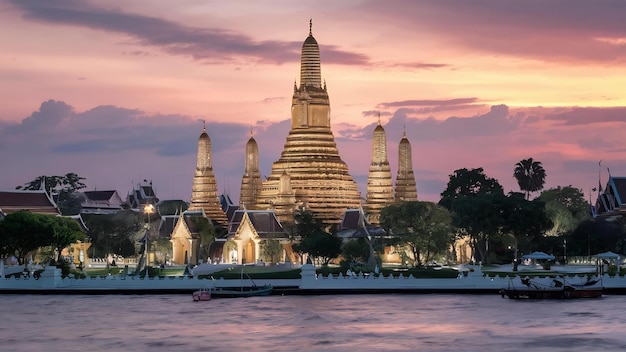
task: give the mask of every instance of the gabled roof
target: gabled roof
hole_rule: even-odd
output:
[[[115,190],[109,190],[105,191],[84,191],[83,193],[88,200],[95,201],[107,201],[111,199],[112,197],[116,192]]]
[[[161,216],[161,221],[158,228],[157,232],[158,232],[160,238],[169,238],[173,232],[176,224],[179,218],[179,215],[165,215]]]
[[[367,221],[362,210],[358,209],[347,209],[345,212],[337,235],[345,239],[358,238],[372,236],[378,237],[387,235],[385,231],[380,227],[367,224]]]
[[[595,206],[592,210],[594,216],[605,217],[620,216],[626,214],[626,195],[626,177],[618,177],[610,176],[603,193],[599,194]]]
[[[240,225],[244,219],[244,214],[247,214],[248,217],[257,234],[262,238],[267,238],[272,234],[284,234],[285,231],[275,215],[274,211],[258,210],[238,210],[234,212],[232,219],[229,223],[228,235],[231,235],[236,233]]]
[[[88,233],[89,230],[85,223],[83,218],[82,218],[81,214],[77,214],[79,215],[75,215],[67,216],[67,217],[72,219],[76,221],[79,225],[80,226],[83,233]]]
[[[219,198],[222,210],[224,211],[229,222],[232,218],[234,214],[239,208],[239,206],[234,204],[230,197],[226,194],[222,194]]]
[[[87,191],[81,192],[84,198],[81,204],[82,208],[81,213],[109,214],[114,213],[124,208],[124,202],[121,198],[116,190],[105,190],[103,191]]]
[[[184,226],[191,237],[192,238],[198,238],[199,236],[200,230],[197,223],[194,219],[203,218],[212,223],[212,220],[204,213],[203,209],[199,211],[186,211],[178,215],[172,215],[162,216],[158,231],[160,236],[165,237],[169,237],[173,233],[177,226]],[[182,224],[180,221],[182,218]],[[216,234],[217,237],[220,234]]]
[[[340,226],[339,231],[350,229],[357,229],[362,228],[365,223],[367,222],[362,210],[358,209],[347,209],[344,214]]]
[[[34,213],[60,215],[60,211],[57,205],[49,195],[43,190],[0,190],[0,209],[6,214],[24,210],[30,211]]]
[[[137,184],[135,188],[130,191],[127,197],[127,202],[131,208],[136,209],[143,209],[144,205],[151,204],[155,205],[159,203],[159,200],[156,196],[151,181],[144,180],[142,184]]]

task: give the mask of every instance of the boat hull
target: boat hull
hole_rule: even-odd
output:
[[[193,292],[192,297],[193,297],[193,301],[210,301],[211,299],[211,291],[209,290],[201,290]]]
[[[510,282],[508,288],[500,290],[501,296],[513,299],[527,298],[532,299],[559,299],[582,298],[598,298],[603,296],[604,289],[600,281],[591,281],[581,284],[569,284],[561,280],[553,279],[551,285],[543,285],[527,277],[519,279],[523,285],[516,285]]]
[[[212,290],[212,296],[215,298],[232,298],[245,297],[264,296],[268,296],[273,292],[273,287],[268,285],[256,287],[257,286],[238,288],[227,288],[217,287]]]

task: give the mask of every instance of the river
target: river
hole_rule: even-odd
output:
[[[193,302],[190,295],[1,295],[3,311],[0,327],[0,345],[2,351],[302,351],[601,351],[618,351],[626,348],[625,317],[626,297],[618,295],[586,300],[508,300],[497,295],[391,294],[373,295],[274,296],[231,299],[216,299],[205,302]]]

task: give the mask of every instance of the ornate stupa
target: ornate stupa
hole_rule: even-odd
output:
[[[411,145],[406,136],[406,132],[405,131],[399,145],[398,172],[396,178],[395,194],[394,198],[396,203],[407,201],[417,201],[417,196],[416,183],[412,163],[412,158]]]
[[[259,165],[259,156],[258,145],[256,141],[253,137],[251,130],[251,135],[246,145],[246,155],[245,167],[240,190],[239,205],[240,209],[254,208],[257,201],[258,194],[261,189],[262,180]]]
[[[257,206],[262,209],[272,209],[277,201],[284,208],[289,207],[293,208],[302,207],[313,212],[326,224],[339,224],[345,209],[360,208],[361,196],[356,183],[349,173],[347,164],[341,159],[331,130],[330,115],[330,105],[326,84],[322,85],[320,63],[320,53],[318,43],[311,33],[311,23],[309,34],[302,45],[300,82],[300,86],[294,85],[291,112],[291,128],[279,160],[273,163],[270,176],[264,181],[258,197]],[[285,201],[291,198],[289,194],[281,194],[280,190],[294,193],[295,204],[285,204]],[[293,214],[283,214],[279,220],[283,222],[293,222]],[[286,182],[290,185],[282,184]]]
[[[387,157],[386,138],[386,133],[380,122],[380,116],[379,116],[377,125],[373,132],[372,147],[372,157],[368,177],[366,201],[365,209],[368,223],[378,226],[381,209],[393,203],[393,186],[391,170]]]
[[[225,227],[228,227],[228,221],[219,201],[217,190],[217,186],[211,159],[212,158],[211,143],[210,139],[206,131],[206,126],[203,126],[203,130],[198,140],[197,163],[195,170],[192,188],[191,203],[189,210],[204,210],[205,214],[212,220]]]

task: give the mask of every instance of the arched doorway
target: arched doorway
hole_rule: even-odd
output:
[[[236,242],[231,240],[229,240],[224,244],[223,249],[223,258],[225,263],[231,263],[235,264],[238,262],[237,259],[237,255],[238,247]]]
[[[246,243],[243,249],[242,258],[242,264],[249,263],[254,263],[255,261],[255,244],[253,240],[249,239]]]

